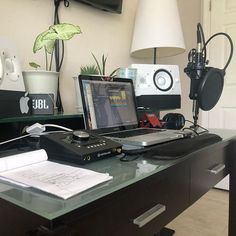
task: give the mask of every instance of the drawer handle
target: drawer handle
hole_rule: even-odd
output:
[[[211,173],[216,175],[220,172],[225,169],[225,164],[219,164],[217,165],[213,168],[209,170],[210,172]]]
[[[161,204],[158,204],[156,205],[152,208],[145,212],[141,215],[139,216],[135,219],[133,221],[134,224],[138,225],[139,228],[143,227],[144,225],[148,223],[153,219],[159,215],[166,210],[166,206]]]

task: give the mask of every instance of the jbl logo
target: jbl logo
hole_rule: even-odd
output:
[[[39,110],[43,109],[47,109],[50,107],[47,105],[47,101],[44,99],[33,99],[32,101],[32,105],[33,109],[41,109]]]
[[[53,94],[30,94],[30,96],[32,100],[32,113],[35,114],[53,114],[54,112],[54,99]]]

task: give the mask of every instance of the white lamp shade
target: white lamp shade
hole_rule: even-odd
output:
[[[137,57],[152,57],[153,55],[154,48],[157,48],[157,57],[171,56],[176,55],[185,51],[185,45],[182,30],[178,9],[177,2],[176,0],[139,0],[136,15],[133,35],[133,39],[131,49],[131,55]]]

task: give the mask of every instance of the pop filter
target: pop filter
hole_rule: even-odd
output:
[[[217,103],[221,96],[223,89],[224,83],[224,79],[225,71],[221,69],[211,67],[207,67],[205,70],[203,78],[199,86],[198,91],[198,98],[199,106],[202,110],[207,111],[211,110]]]

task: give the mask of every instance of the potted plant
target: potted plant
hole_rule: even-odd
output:
[[[108,75],[106,75],[106,69],[107,55],[106,58],[104,54],[103,54],[101,59],[101,63],[100,64],[97,58],[96,58],[94,54],[92,54],[93,57],[95,61],[99,75],[101,75],[101,79],[106,80],[111,80],[116,76],[116,72],[120,69],[118,68],[117,68],[114,70]]]
[[[114,70],[108,75],[106,75],[106,69],[107,55],[106,57],[103,53],[100,64],[99,62],[95,55],[92,52],[92,55],[96,65],[93,65],[81,66],[80,70],[80,74],[87,75],[101,75],[101,79],[107,80],[106,79],[112,80],[112,78],[116,76],[116,72],[121,68],[117,68]]]
[[[117,70],[119,70],[119,68],[118,68],[114,70],[108,75],[106,74],[106,70],[107,56],[106,56],[103,54],[100,61],[98,60],[96,56],[92,53],[93,58],[95,62],[95,64],[82,66],[80,68],[80,74],[83,75],[93,75],[97,76],[103,80],[107,80],[112,81],[113,79],[116,75]],[[76,76],[77,77],[73,77],[74,81],[76,97],[76,109],[78,113],[83,112],[82,106],[81,99],[79,84],[78,77]]]
[[[57,97],[58,81],[59,73],[52,70],[53,56],[55,45],[57,40],[63,40],[63,41],[71,39],[75,35],[81,33],[80,27],[69,23],[62,23],[54,25],[50,26],[49,29],[39,34],[36,38],[33,47],[33,52],[35,53],[42,49],[45,55],[45,70],[39,70],[40,67],[41,66],[34,62],[29,62],[30,66],[34,68],[34,70],[26,71],[23,72],[23,76],[26,89],[30,94],[54,94],[54,102]]]

